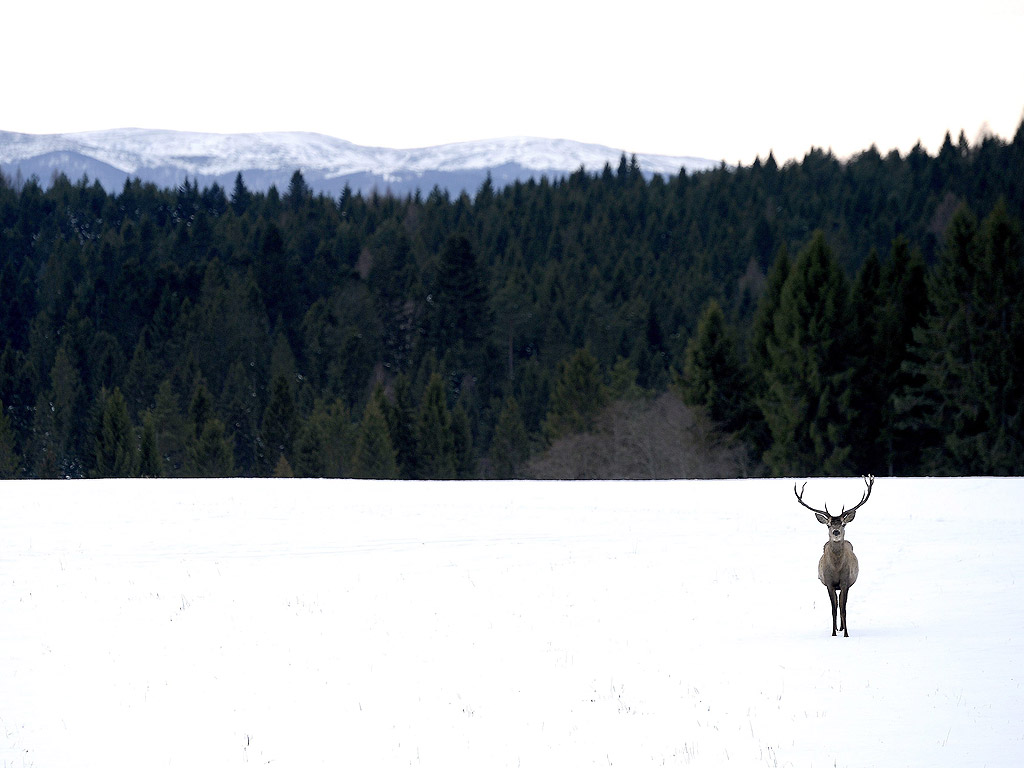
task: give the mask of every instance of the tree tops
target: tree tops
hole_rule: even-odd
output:
[[[480,189],[475,197],[434,190],[425,196],[314,196],[297,171],[286,191],[252,192],[239,174],[231,191],[187,182],[172,190],[129,181],[119,193],[59,177],[49,187],[0,179],[0,398],[0,471],[27,476],[81,476],[130,471],[119,453],[134,451],[132,472],[271,474],[282,460],[295,475],[381,473],[402,477],[503,475],[523,471],[525,457],[570,432],[599,429],[601,409],[611,401],[660,393],[677,380],[686,400],[747,443],[767,473],[846,472],[880,456],[891,472],[1015,471],[1019,464],[1020,219],[1024,217],[1024,130],[1009,144],[990,137],[976,146],[948,141],[934,158],[922,150],[882,156],[873,148],[843,163],[819,149],[781,168],[772,157],[751,166],[649,180],[625,156],[617,169]]]

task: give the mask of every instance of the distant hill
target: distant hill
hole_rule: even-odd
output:
[[[426,193],[437,186],[454,194],[477,191],[489,173],[495,187],[539,177],[560,178],[582,168],[599,173],[606,163],[616,169],[623,155],[633,156],[625,150],[567,140],[520,137],[457,143],[414,149],[369,148],[320,134],[299,132],[218,134],[128,128],[94,132],[36,135],[0,131],[0,170],[11,177],[37,177],[45,187],[57,172],[76,182],[84,175],[112,192],[121,190],[126,179],[137,178],[166,188],[182,184],[187,177],[206,187],[215,182],[230,190],[239,171],[251,190],[285,189],[294,171],[298,169],[313,192],[337,195],[346,185],[359,192]],[[721,162],[701,158],[637,154],[637,161],[644,175],[676,176],[683,168],[689,173],[716,168]]]

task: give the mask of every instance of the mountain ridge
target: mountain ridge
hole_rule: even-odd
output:
[[[0,169],[9,176],[36,177],[45,185],[59,172],[74,180],[87,176],[110,191],[117,191],[131,178],[171,187],[191,178],[201,184],[231,185],[239,172],[250,189],[267,190],[272,184],[282,188],[298,169],[312,190],[334,195],[347,186],[355,192],[388,191],[401,194],[440,187],[454,194],[475,191],[489,174],[497,187],[542,176],[561,178],[582,168],[599,173],[606,163],[615,167],[622,157],[634,154],[645,176],[698,172],[718,167],[721,163],[703,158],[639,153],[564,139],[509,137],[403,149],[358,145],[342,139],[311,132],[276,132],[224,134],[132,128],[59,134],[29,134],[0,131]]]

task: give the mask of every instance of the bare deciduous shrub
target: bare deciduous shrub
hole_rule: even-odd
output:
[[[671,392],[652,399],[622,400],[612,403],[601,414],[593,431],[564,437],[555,442],[548,450],[531,462],[527,475],[539,479],[655,479],[743,477],[750,474],[751,462],[743,445],[716,431],[708,418],[698,410],[687,406]]]

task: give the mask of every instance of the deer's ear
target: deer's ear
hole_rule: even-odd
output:
[[[822,512],[818,511],[819,512],[815,512],[815,517],[820,523],[828,525],[830,521],[829,516]]]
[[[843,515],[843,520],[844,524],[848,524],[854,520],[856,513],[856,509]]]

